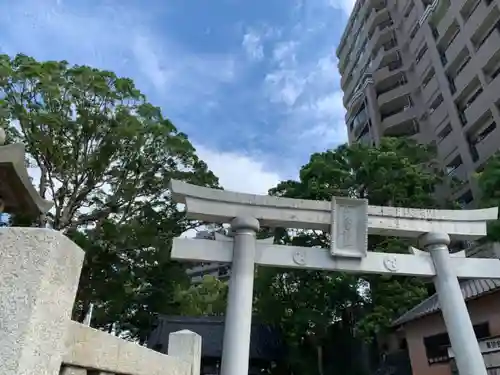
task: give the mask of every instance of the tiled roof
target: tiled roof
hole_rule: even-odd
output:
[[[500,288],[500,280],[496,279],[477,279],[475,280],[469,280],[461,282],[461,289],[465,301],[470,300]],[[434,294],[404,314],[393,322],[393,326],[398,326],[408,322],[440,311],[440,307],[438,301],[437,294]]]
[[[465,301],[473,299],[494,291],[500,288],[500,280],[496,279],[477,279],[473,280],[465,280],[460,283],[463,296]],[[404,314],[393,322],[393,326],[398,326],[413,320],[441,311],[436,293]],[[489,243],[478,246],[476,246],[467,250],[467,256],[477,258],[500,258],[500,243]]]
[[[148,339],[148,347],[158,350],[165,354],[168,347],[168,338],[170,333],[185,329],[198,333],[202,338],[202,357],[220,358],[222,354],[222,346],[224,327],[224,317],[194,317],[172,316],[160,316],[158,320],[156,328],[152,331]],[[250,356],[253,359],[276,360],[283,356],[285,348],[280,333],[271,327],[264,325],[254,323],[252,326]]]

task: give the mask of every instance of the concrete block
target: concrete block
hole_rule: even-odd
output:
[[[62,360],[65,365],[98,370],[104,374],[157,375],[192,375],[191,366],[185,359],[162,354],[135,343],[127,341],[113,335],[89,327],[77,322],[71,321],[66,339],[66,350]]]
[[[65,338],[77,289],[84,256],[84,251],[59,232],[48,229],[36,228],[0,228],[0,375],[59,375],[61,367],[61,359],[65,349]]]
[[[88,369],[75,367],[69,366],[63,366],[61,370],[60,375],[88,375],[87,370]]]
[[[190,375],[200,375],[201,360],[202,340],[201,336],[194,332],[187,330],[180,330],[182,331],[173,332],[169,335],[168,354],[170,356],[179,358],[191,364],[191,371]]]

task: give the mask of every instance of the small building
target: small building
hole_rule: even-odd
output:
[[[384,344],[389,354],[406,352],[410,360],[413,375],[458,375],[453,353],[450,346],[450,342],[442,316],[437,296],[434,294],[398,318],[393,324],[394,332],[387,337]],[[461,289],[468,308],[475,332],[481,348],[489,374],[500,374],[500,280],[490,279],[479,279],[461,281]],[[486,258],[500,258],[500,244],[496,243],[477,247],[468,252],[468,256]]]
[[[201,371],[200,375],[218,375],[222,356],[222,348],[224,329],[224,317],[193,317],[171,316],[160,316],[155,327],[152,331],[147,342],[148,347],[159,352],[166,354],[168,347],[168,339],[170,333],[185,329],[198,333],[202,338],[202,356]],[[262,324],[254,323],[252,326],[250,352],[250,364],[249,375],[260,374],[260,369],[282,360],[286,353],[284,344],[280,334],[276,329]]]
[[[226,264],[214,262],[208,263],[200,263],[191,265],[186,271],[186,272],[190,279],[192,284],[197,284],[202,282],[204,276],[208,275],[213,276],[221,280],[229,280],[231,268],[231,264]],[[223,236],[227,234],[224,229],[219,231],[215,230],[197,232],[195,238],[198,239],[215,240],[217,235]]]

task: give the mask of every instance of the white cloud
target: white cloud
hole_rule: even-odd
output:
[[[246,53],[251,60],[257,61],[261,61],[264,57],[264,50],[260,34],[254,30],[250,30],[243,37],[242,45]]]
[[[220,184],[227,190],[241,192],[266,195],[269,189],[276,186],[283,178],[277,173],[266,170],[265,165],[255,157],[234,152],[221,152],[216,150],[212,150],[204,146],[199,145],[195,145],[199,157],[206,162],[209,168],[215,175],[219,177]]]
[[[234,79],[239,64],[235,61],[236,57],[229,54],[195,54],[186,50],[167,35],[160,35],[152,26],[147,14],[139,6],[130,4],[124,5],[114,2],[112,6],[102,3],[91,7],[69,6],[61,1],[49,0],[19,0],[15,2],[0,2],[0,44],[2,50],[10,54],[21,52],[42,60],[66,59],[71,63],[84,64],[115,71],[119,75],[132,76],[141,90],[152,92],[159,96],[173,108],[178,109],[195,104],[212,94],[221,85]],[[150,6],[148,12],[155,12]]]
[[[271,102],[283,104],[283,112],[288,115],[289,120],[281,126],[281,134],[294,140],[299,139],[307,145],[314,144],[314,149],[324,149],[346,141],[346,135],[344,117],[345,112],[342,102],[343,93],[339,88],[340,77],[338,71],[334,44],[323,46],[313,53],[311,49],[319,30],[314,30],[314,27],[323,27],[300,21],[295,27],[296,33],[287,39],[276,43],[273,51],[274,69],[266,75],[264,82],[264,91]]]
[[[356,2],[356,0],[327,0],[329,4],[332,8],[338,9],[344,11],[347,16],[349,16]]]

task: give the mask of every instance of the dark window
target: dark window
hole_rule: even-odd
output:
[[[457,70],[455,74],[455,77],[457,77],[467,65],[471,59],[470,55],[469,57],[468,55],[462,63]]]
[[[403,340],[400,340],[399,344],[399,348],[400,350],[404,350],[408,349],[408,347],[407,340],[405,339],[401,339]]]
[[[453,176],[458,168],[463,164],[463,162],[460,155],[457,155],[451,162],[446,165],[446,173],[449,175]]]
[[[406,10],[404,14],[404,17],[407,18],[410,14],[413,9],[415,4],[414,4],[413,0],[410,3],[410,4]]]
[[[481,0],[476,0],[475,3],[470,2],[464,6],[460,12],[462,16],[464,21],[466,22],[474,12],[481,2]],[[487,2],[492,0],[485,0]]]
[[[475,143],[479,143],[480,142],[490,135],[496,128],[496,124],[497,123],[493,122],[491,124],[478,134],[476,139],[475,142]]]
[[[418,64],[423,57],[427,51],[428,48],[426,44],[419,50],[419,51],[416,57],[416,61]]]
[[[480,87],[467,101],[465,104],[465,108],[466,108],[473,104],[473,103],[479,96],[483,91],[482,87],[481,89]]]
[[[448,352],[448,348],[450,345],[450,341],[447,333],[442,333],[440,334],[424,338],[424,345],[426,349],[426,353],[429,365],[430,364],[445,362],[449,360]],[[490,336],[489,323],[485,322],[474,326],[474,330],[477,338],[479,340],[486,338]],[[470,192],[469,190],[464,196]],[[471,198],[473,193],[470,193]]]
[[[439,37],[439,33],[437,29],[433,26],[429,24],[431,28],[432,36],[433,34],[434,39],[437,39]]]
[[[441,104],[443,101],[443,97],[440,93],[433,101],[430,106],[430,113],[434,112]]]
[[[440,141],[444,139],[452,132],[452,128],[450,124],[449,123],[438,133],[438,137]]]
[[[431,364],[447,361],[449,358],[447,349],[450,344],[449,338],[447,332],[442,334],[436,335],[429,337],[424,338],[424,342],[428,363]]]
[[[458,203],[460,207],[464,208],[473,201],[473,196],[471,190],[468,190],[468,191],[458,198],[457,203]],[[488,337],[489,335],[485,336],[482,337]],[[476,333],[476,336],[478,336],[478,333]]]
[[[435,75],[435,73],[434,69],[430,69],[428,73],[425,76],[422,83],[423,87],[426,87],[430,81]]]
[[[418,31],[420,27],[420,25],[417,21],[417,23],[413,28],[410,34],[410,38],[413,39]]]
[[[491,74],[490,78],[491,76],[491,80],[494,80],[500,73],[500,66]]]

